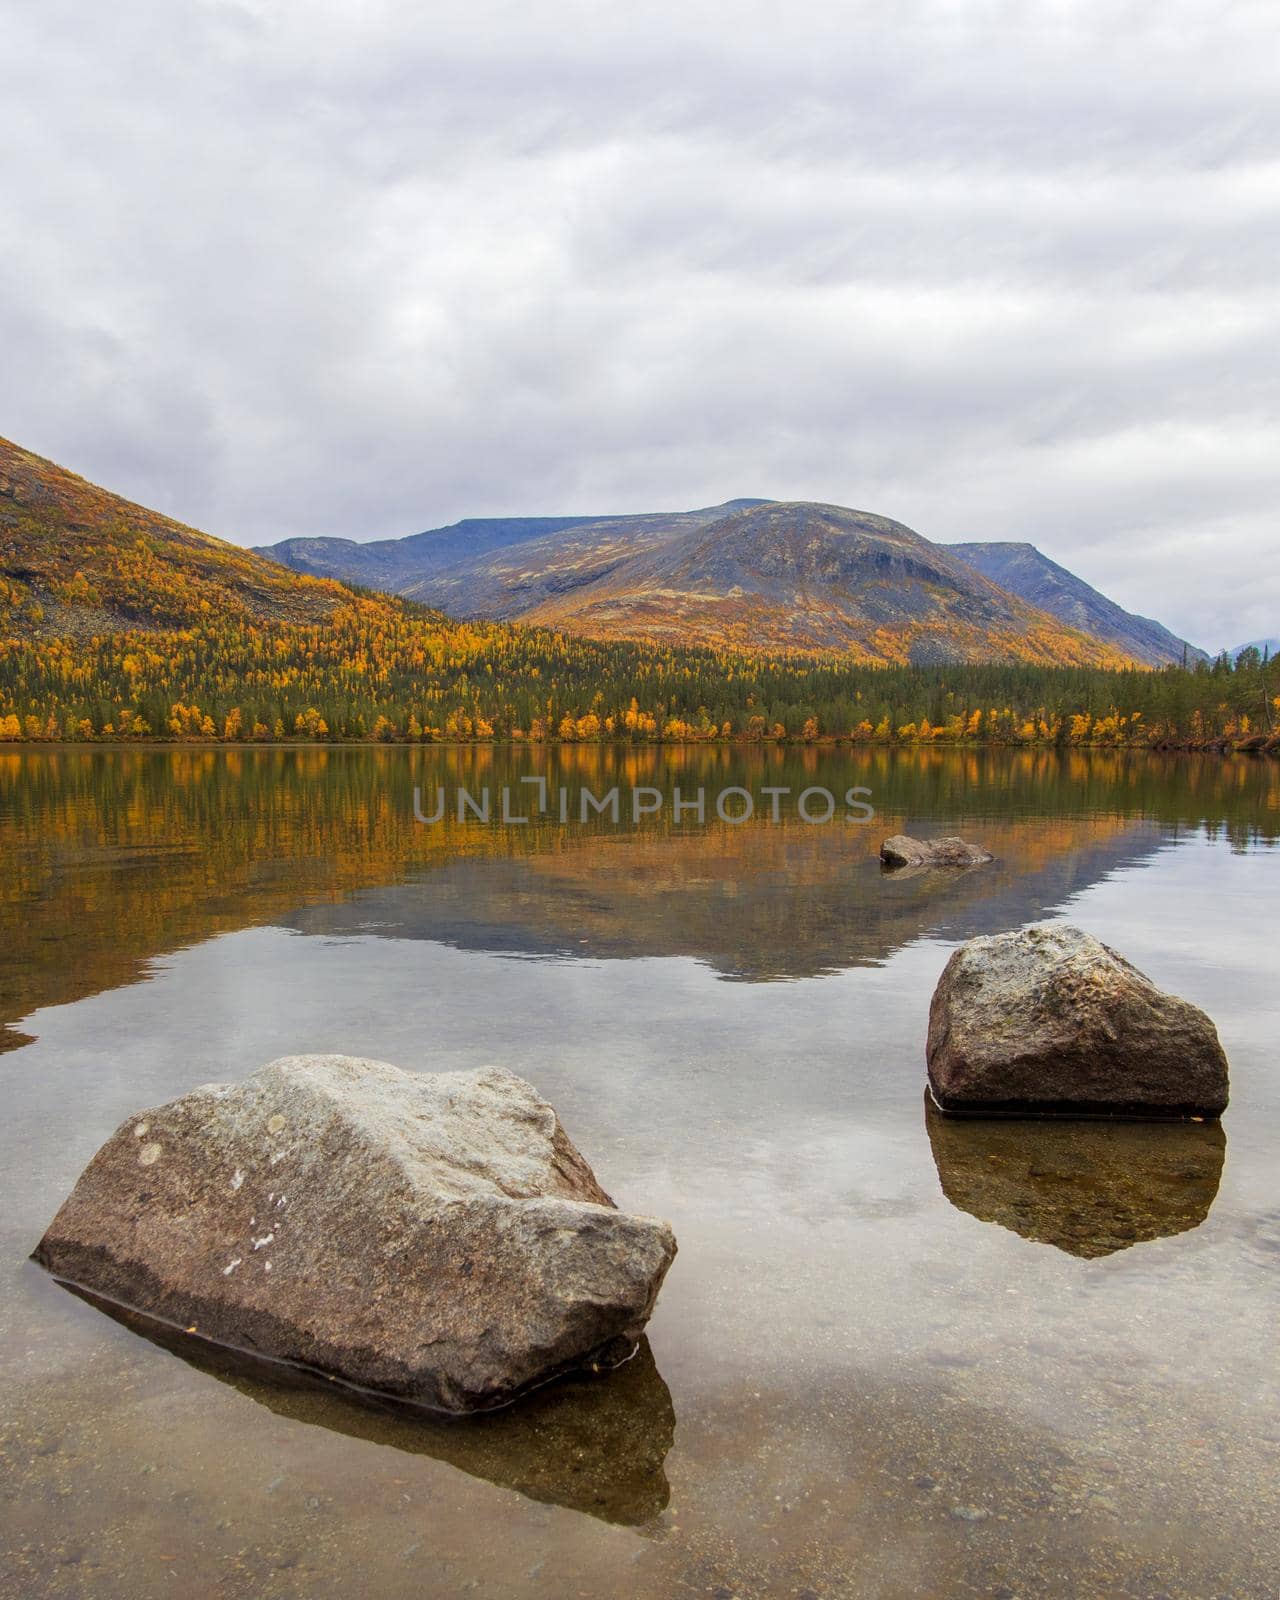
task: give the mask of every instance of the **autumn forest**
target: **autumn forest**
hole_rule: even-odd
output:
[[[494,621],[458,621],[405,599],[299,574],[125,501],[12,444],[0,442],[0,738],[13,742],[205,741],[278,743],[290,741],[628,743],[985,743],[1039,746],[1278,748],[1280,666],[1253,653],[1152,670],[1132,664],[1046,664],[1042,654],[960,664],[910,665],[904,641],[877,660],[837,653],[680,647],[651,641],[591,638],[557,629]]]
[[[1259,749],[1272,742],[1280,703],[1280,669],[1255,657],[1183,668],[1104,670],[1000,664],[924,668],[855,666],[819,659],[736,656],[581,638],[504,625],[454,623],[375,597],[355,596],[322,624],[262,624],[211,618],[180,629],[0,643],[0,738],[8,740],[435,741],[636,742],[847,740],[866,743],[981,742],[1083,746],[1162,746],[1219,742]]]

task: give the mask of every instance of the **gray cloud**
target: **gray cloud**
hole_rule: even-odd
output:
[[[9,69],[0,135],[5,248],[0,255],[0,430],[121,492],[245,544],[303,532],[386,537],[472,514],[655,509],[754,494],[834,500],[902,518],[933,538],[1029,538],[1119,600],[1211,645],[1275,631],[1280,614],[1280,339],[1280,69],[1271,4],[1005,0],[867,5],[662,3],[626,9],[562,0],[542,6],[120,1],[110,8],[3,0]]]

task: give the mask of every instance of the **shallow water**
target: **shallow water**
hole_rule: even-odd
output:
[[[0,1073],[4,1074],[0,1439],[4,1595],[421,1596],[1206,1596],[1275,1597],[1280,1563],[1280,1436],[1275,1349],[1280,1259],[1277,895],[1280,773],[1259,760],[974,752],[780,752],[210,751],[0,753]],[[56,1286],[25,1258],[84,1164],[119,1121],[142,1107],[305,1049],[351,1051],[430,1071],[502,1062],[540,1087],[620,1204],[670,1217],[681,1245],[640,1355],[608,1379],[572,1381],[479,1424],[424,1423],[234,1369],[216,1350],[171,1352]],[[1232,1103],[1220,1129],[943,1123],[925,1114],[923,1044],[929,993],[955,942],[1047,916],[1075,920],[1215,1016],[1232,1065]],[[570,790],[639,785],[871,788],[875,822],[805,825],[788,798],[778,823],[654,819],[415,824],[412,789],[513,786],[529,772]],[[882,877],[874,855],[882,836],[960,832],[989,844],[998,861],[961,877]]]

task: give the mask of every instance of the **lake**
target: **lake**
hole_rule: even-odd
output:
[[[642,1597],[1268,1597],[1280,1571],[1280,1197],[1275,1164],[1280,1122],[1280,764],[1248,758],[1000,750],[195,748],[0,752],[0,1073],[4,1074],[0,1428],[4,1596]],[[502,1414],[461,1423],[409,1418],[310,1387],[272,1384],[207,1350],[179,1356],[60,1288],[26,1258],[86,1162],[121,1120],[144,1107],[299,1051],[347,1051],[426,1071],[503,1064],[535,1083],[620,1205],[670,1218],[681,1246],[639,1354],[608,1378],[565,1381]],[[1215,1018],[1232,1067],[1232,1103],[1220,1127],[943,1121],[925,1110],[924,1037],[932,987],[958,941],[1044,919],[1076,921]],[[881,874],[878,842],[892,832],[963,833],[995,852],[994,864],[955,876]],[[752,796],[750,820],[721,820],[715,799],[730,787]],[[832,822],[802,820],[801,790],[834,795]],[[852,788],[868,790],[874,820],[843,820]],[[594,807],[615,786],[619,818]]]

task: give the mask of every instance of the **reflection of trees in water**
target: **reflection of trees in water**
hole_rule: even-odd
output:
[[[727,974],[756,978],[817,972],[883,956],[927,927],[970,931],[1007,922],[1038,911],[1121,860],[1147,852],[1162,829],[1207,827],[1241,846],[1280,815],[1280,773],[1272,762],[1094,752],[691,747],[221,749],[193,748],[0,751],[0,943],[0,1020],[137,979],[147,958],[243,925],[297,920],[300,908],[340,905],[358,891],[454,874],[454,901],[473,901],[457,927],[423,927],[422,934],[486,948],[571,948],[577,953],[670,953],[704,957]],[[697,788],[825,785],[838,795],[855,783],[871,788],[879,818],[869,825],[675,823],[670,807],[636,827],[596,821],[418,825],[412,815],[413,788],[514,785],[525,775],[543,774],[551,786]],[[892,888],[863,882],[858,871],[873,855],[882,826],[928,832],[970,827],[1002,857],[988,877]],[[489,871],[464,880],[460,869],[479,862]]]
[[[1220,1123],[1153,1123],[1031,1119],[958,1118],[942,1115],[926,1098],[926,1126],[943,1193],[957,1209],[1084,1259],[1107,1255],[1139,1243],[1189,1231],[1204,1222],[1218,1192],[1227,1139]]]

